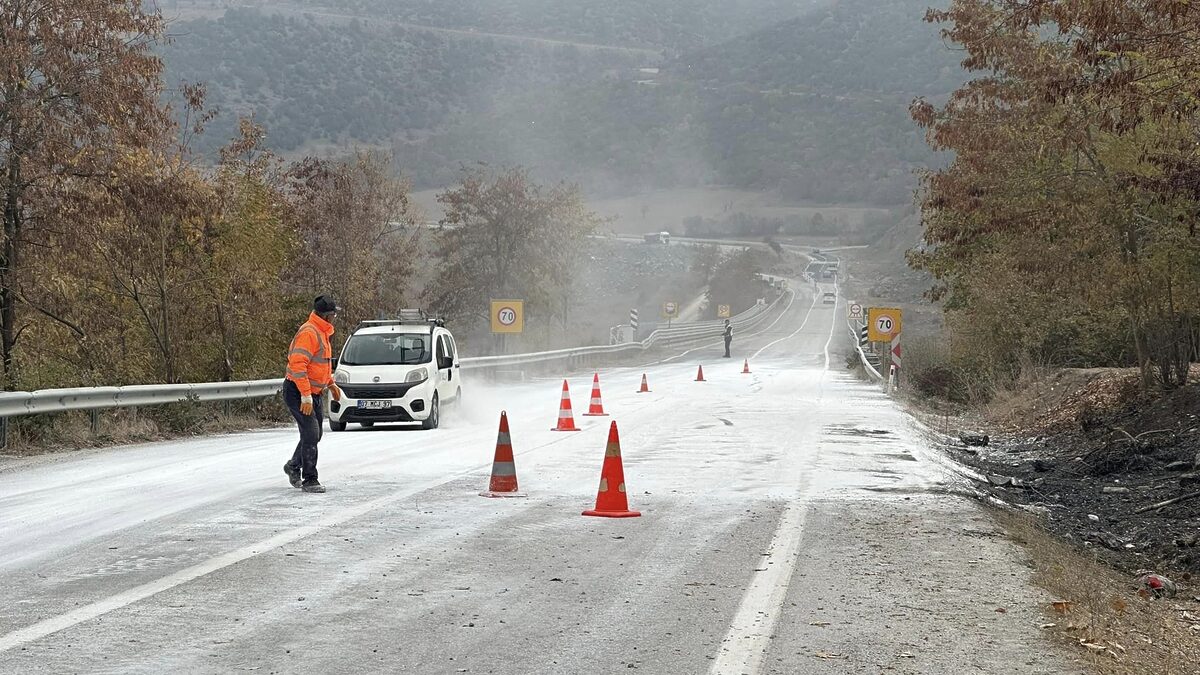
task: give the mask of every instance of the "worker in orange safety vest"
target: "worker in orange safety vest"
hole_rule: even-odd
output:
[[[323,410],[320,402],[323,392],[328,390],[333,400],[340,401],[342,393],[332,378],[332,352],[330,339],[334,332],[332,322],[340,309],[331,297],[323,295],[315,299],[312,313],[299,329],[289,347],[283,394],[284,401],[298,425],[300,438],[292,457],[283,467],[291,485],[310,493],[325,493],[325,487],[319,482],[317,468],[318,446],[323,430]]]

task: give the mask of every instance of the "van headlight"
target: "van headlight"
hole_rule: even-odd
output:
[[[342,384],[349,383],[350,379],[349,375],[342,371],[336,371],[334,375],[334,379],[335,383]]]
[[[427,368],[420,368],[410,371],[407,375],[405,381],[407,383],[417,383],[429,379],[429,374]]]

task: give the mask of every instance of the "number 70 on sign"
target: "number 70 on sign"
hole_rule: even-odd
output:
[[[523,332],[523,300],[492,300],[490,313],[491,321],[491,329],[493,333],[504,334],[517,334]]]
[[[890,342],[893,338],[901,333],[902,325],[902,313],[900,309],[894,308],[869,308],[868,313],[867,325],[868,329],[868,340],[875,342]]]

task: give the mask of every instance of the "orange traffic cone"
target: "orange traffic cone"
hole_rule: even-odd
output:
[[[706,382],[705,381],[702,365],[698,367],[698,371],[697,376],[695,381],[700,382]]]
[[[488,491],[479,493],[485,497],[526,497],[524,493],[519,492],[509,426],[506,413],[502,411],[500,419],[499,428],[491,477]]]
[[[584,416],[609,416],[604,411],[602,403],[599,381],[597,372],[594,377],[590,403],[588,411]]]
[[[576,428],[573,419],[572,409],[569,392],[568,384],[565,379],[563,383],[557,426],[551,431],[582,431]]]
[[[641,386],[637,393],[650,393],[650,388],[649,390],[647,378],[645,374],[643,374],[641,382]]]
[[[742,374],[751,374],[751,372],[748,363],[748,359],[744,361],[744,368],[742,372]]]
[[[617,425],[615,421],[611,424],[595,509],[584,511],[582,515],[616,518],[639,517],[641,512],[629,511],[625,484]]]

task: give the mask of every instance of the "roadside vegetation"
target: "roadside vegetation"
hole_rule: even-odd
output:
[[[927,130],[932,148],[955,153],[951,166],[924,174],[920,196],[925,244],[910,255],[912,265],[930,272],[938,282],[932,296],[945,307],[946,360],[952,366],[941,393],[955,398],[972,397],[1014,381],[1025,365],[1137,367],[1145,390],[1183,387],[1200,342],[1200,98],[1194,88],[1200,71],[1200,5],[1164,0],[1116,3],[953,1],[947,10],[930,10],[928,19],[943,26],[945,37],[965,49],[964,66],[978,75],[941,105],[920,99],[911,106],[914,119]]]
[[[910,266],[932,275],[945,322],[940,333],[905,340],[904,382],[934,435],[942,433],[953,458],[974,469],[978,492],[1028,515],[1008,524],[1033,557],[1038,582],[1061,599],[1045,627],[1077,646],[1099,673],[1193,672],[1199,656],[1195,634],[1200,630],[1193,577],[1200,569],[1195,523],[1200,516],[1200,444],[1196,408],[1200,390],[1195,364],[1200,346],[1200,128],[1200,5],[1169,0],[1104,3],[1049,1],[956,0],[926,16],[966,52],[963,65],[977,75],[943,103],[917,99],[910,109],[934,150],[954,152],[951,165],[924,173],[918,198],[924,241],[908,255]],[[1150,571],[1170,580],[1170,592],[1146,582]]]
[[[3,198],[3,236],[0,240],[0,377],[7,390],[142,383],[253,379],[281,375],[281,352],[316,295],[331,292],[346,308],[339,318],[342,338],[358,321],[425,301],[457,318],[475,312],[495,290],[530,299],[531,331],[549,331],[579,270],[579,257],[598,220],[583,207],[578,188],[567,184],[539,185],[521,168],[464,171],[442,199],[450,208],[437,233],[410,200],[410,185],[390,155],[374,150],[350,150],[338,155],[285,160],[267,148],[268,130],[252,118],[242,118],[211,162],[193,150],[215,117],[202,84],[182,83],[167,97],[163,63],[155,48],[167,40],[167,26],[159,13],[137,2],[42,0],[3,5],[0,31],[0,194]],[[431,272],[420,269],[429,250],[439,273],[422,294]],[[512,245],[492,246],[496,236]]]

